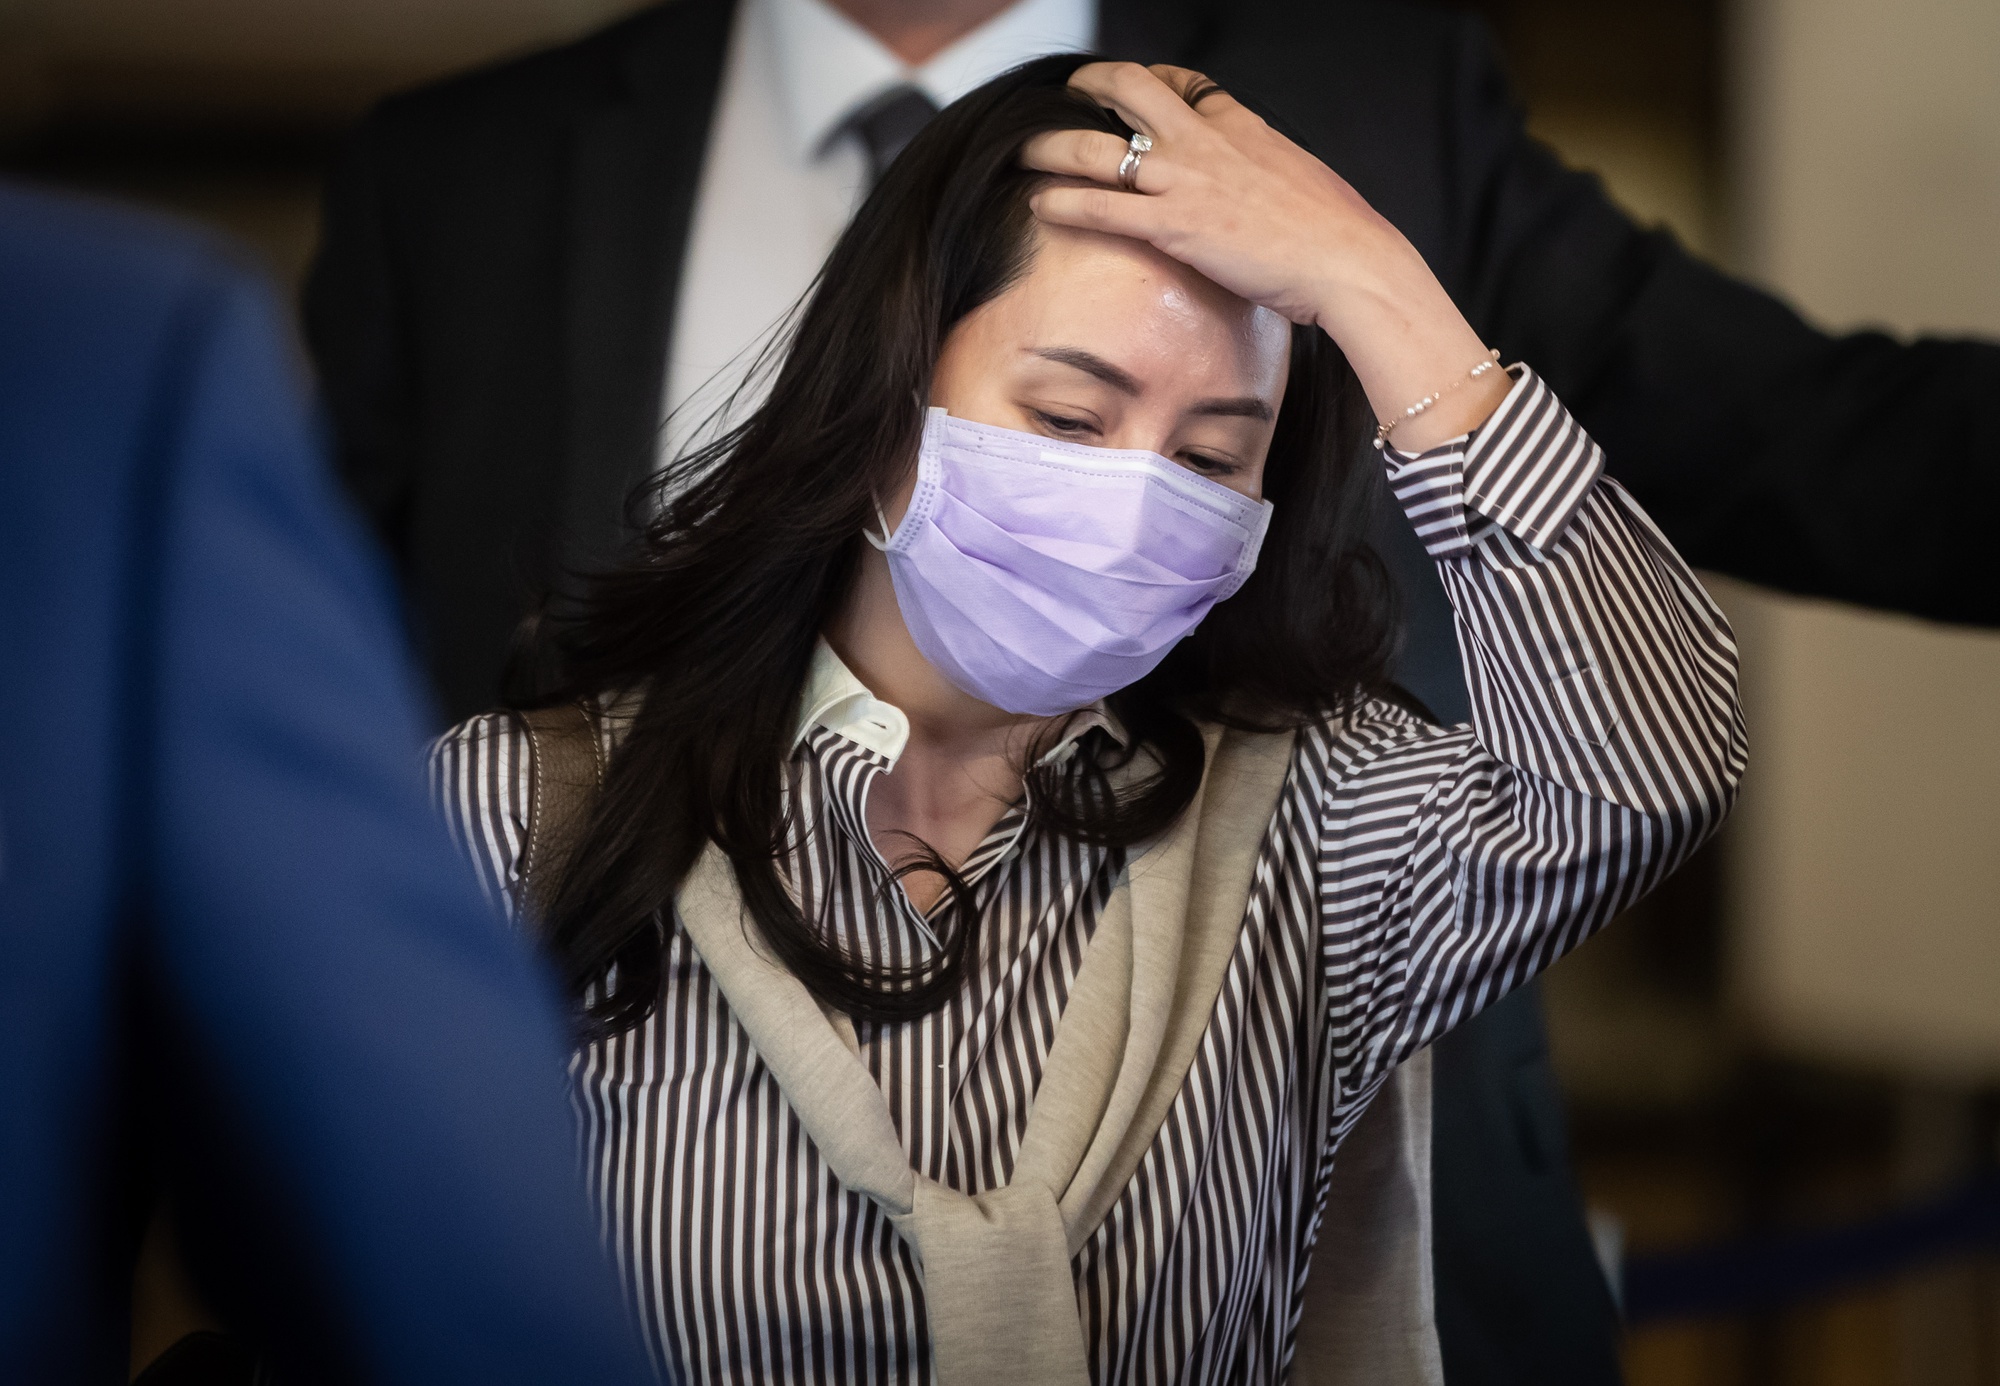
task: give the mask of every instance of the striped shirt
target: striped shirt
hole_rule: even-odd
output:
[[[1263,844],[1241,933],[1212,1017],[1173,1108],[1127,1188],[1071,1266],[1095,1382],[1271,1382],[1285,1376],[1324,1191],[1340,1143],[1395,1064],[1544,968],[1655,885],[1720,823],[1745,758],[1732,639],[1723,618],[1664,538],[1603,470],[1600,452],[1532,373],[1518,367],[1516,387],[1480,431],[1418,457],[1387,453],[1391,486],[1439,567],[1457,615],[1474,723],[1440,728],[1380,700],[1303,730]],[[898,1383],[931,1381],[921,1267],[875,1204],[835,1181],[681,928],[669,932],[660,999],[644,1024],[580,1051],[572,1070],[584,1155],[603,1225],[657,1365],[682,1380]],[[856,1027],[914,1168],[968,1194],[1007,1183],[1058,1019],[1124,855],[1040,832],[1024,800],[1003,818],[967,862],[983,930],[977,963],[951,1005],[915,1021]],[[935,949],[936,925],[896,890],[864,824],[868,786],[894,766],[907,726],[824,652],[809,690],[788,782],[802,828],[784,869],[804,908],[859,952],[903,962]],[[527,746],[511,717],[494,714],[461,724],[432,753],[435,788],[489,888],[519,911]],[[1084,719],[1058,756],[1088,755],[1119,729],[1103,715]]]

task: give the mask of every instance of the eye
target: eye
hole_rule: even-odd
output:
[[[1083,436],[1096,432],[1094,427],[1088,420],[1053,414],[1039,409],[1030,411],[1038,422],[1056,436],[1063,437]]]
[[[1238,464],[1222,459],[1196,453],[1184,452],[1176,459],[1202,475],[1221,477],[1235,475],[1240,469]]]

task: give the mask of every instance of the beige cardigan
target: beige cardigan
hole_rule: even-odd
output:
[[[757,946],[726,859],[712,845],[682,887],[680,921],[837,1178],[880,1204],[922,1263],[936,1369],[943,1386],[995,1386],[1020,1380],[1086,1386],[1088,1379],[1069,1263],[1125,1189],[1175,1099],[1208,1022],[1244,916],[1259,847],[1285,778],[1295,738],[1204,728],[1208,768],[1196,799],[1171,831],[1136,855],[1107,905],[1057,1032],[1009,1185],[972,1198],[914,1174],[844,1016],[823,1011],[795,978]],[[1441,1386],[1430,1255],[1430,1063],[1426,1051],[1395,1073],[1340,1149],[1308,1281],[1291,1380],[1311,1386]],[[590,723],[574,707],[527,714],[535,770],[526,862],[538,894],[563,863],[601,772],[601,749]]]

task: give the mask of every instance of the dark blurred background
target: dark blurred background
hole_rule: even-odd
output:
[[[2000,638],[1717,584],[1743,641],[1755,757],[1742,811],[1724,839],[1630,919],[1558,967],[1546,983],[1552,1045],[1570,1103],[1574,1153],[1607,1263],[1860,1221],[1937,1198],[1995,1169],[2000,1131]],[[2000,333],[2000,2],[1977,0],[1476,0],[1503,47],[1533,130],[1574,164],[1595,170],[1640,220],[1666,225],[1697,251],[1781,292],[1828,326]],[[343,128],[377,96],[431,75],[581,33],[634,7],[629,0],[12,0],[0,6],[0,165],[12,174],[169,208],[234,232],[294,286],[313,251],[318,182]],[[1626,1356],[1633,1386],[2000,1386],[2000,1264],[1961,1254],[1780,1305],[1634,1323]]]

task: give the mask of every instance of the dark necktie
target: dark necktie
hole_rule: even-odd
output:
[[[939,109],[936,104],[918,88],[907,84],[890,89],[855,113],[844,124],[860,138],[868,158],[871,187],[877,182],[893,160]]]

